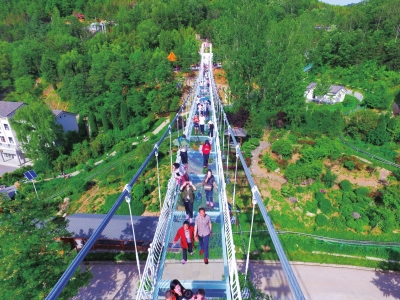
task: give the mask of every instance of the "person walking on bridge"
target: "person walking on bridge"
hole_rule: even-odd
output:
[[[199,127],[199,118],[197,114],[196,114],[193,119],[194,131],[195,135],[198,135]]]
[[[193,225],[192,227],[187,220],[185,220],[182,227],[178,229],[178,230],[173,242],[173,246],[178,242],[176,241],[180,240],[180,245],[182,249],[183,257],[182,264],[185,264],[187,261],[187,251],[189,251],[190,255],[193,255],[194,233]]]
[[[193,205],[195,196],[193,192],[197,189],[196,188],[191,181],[187,181],[182,184],[182,185],[180,189],[181,191],[181,199],[184,205],[186,213],[186,220],[190,219],[189,220],[189,223],[192,224],[193,212]]]
[[[199,215],[196,217],[195,222],[194,233],[196,242],[199,242],[200,247],[200,251],[199,254],[202,255],[204,254],[204,263],[208,265],[209,251],[208,247],[209,245],[209,240],[212,233],[212,223],[210,217],[205,213],[205,209],[200,207],[199,211]]]
[[[203,167],[206,168],[208,167],[208,163],[209,157],[212,147],[209,141],[210,140],[206,140],[204,144],[203,144],[201,148],[201,152],[203,153]]]

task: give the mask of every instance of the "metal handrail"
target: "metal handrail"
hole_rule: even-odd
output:
[[[284,271],[288,280],[290,287],[296,299],[300,300],[305,298],[298,282],[290,265],[279,239],[271,220],[261,198],[261,196],[255,183],[247,166],[244,158],[240,151],[237,151],[247,178],[253,192],[253,196],[256,200],[267,227],[281,263]],[[234,143],[235,149],[240,149],[228,120],[225,113],[220,99],[217,93],[216,97],[219,101],[218,103],[222,112],[223,118],[228,128],[228,131]],[[212,83],[215,90],[217,90],[215,84],[214,78],[212,78]]]
[[[56,299],[60,294],[71,278],[98,238],[109,222],[125,198],[125,196],[129,196],[129,189],[125,188],[116,201],[108,213],[87,242],[81,250],[74,259],[50,292],[46,298],[46,300],[51,300]],[[176,122],[179,116],[192,93],[193,88],[188,95],[184,102],[181,106],[177,114],[168,127],[162,136],[159,140],[155,145],[153,149],[136,173],[127,186],[132,187],[139,177],[143,172],[157,151],[160,145],[172,129],[173,124]]]
[[[149,251],[142,277],[140,280],[140,285],[137,294],[137,300],[144,300],[157,299],[158,283],[160,282],[164,266],[163,262],[165,261],[166,254],[168,246],[168,238],[171,232],[174,212],[176,207],[178,195],[176,191],[177,189],[176,180],[172,177],[169,181],[167,192],[154,236],[153,241],[150,245]],[[187,122],[184,132],[187,134],[191,123]],[[193,92],[186,100],[190,100],[194,96]],[[197,82],[192,89],[193,90],[197,90]],[[176,161],[180,161],[179,155]]]
[[[221,209],[223,217],[223,230],[221,230],[226,237],[221,239],[225,241],[227,265],[228,264],[229,280],[231,299],[242,299],[241,289],[240,286],[235,252],[235,246],[233,241],[233,237],[227,196],[222,157],[222,153],[220,145],[218,122],[216,121],[214,125],[217,164],[220,181],[219,185],[221,188],[220,193],[221,205]],[[210,95],[211,107],[215,108],[214,95],[214,85],[210,83]],[[210,58],[209,66],[210,74],[209,78],[212,83],[213,80],[212,71],[212,62]],[[214,120],[217,120],[215,112],[213,108],[212,113]]]

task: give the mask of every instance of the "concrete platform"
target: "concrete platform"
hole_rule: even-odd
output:
[[[197,280],[208,281],[220,281],[223,279],[224,271],[224,265],[222,260],[216,260],[210,259],[208,265],[204,264],[203,260],[190,260],[189,256],[186,265],[182,265],[180,261],[175,261],[169,260],[165,261],[163,276],[163,280],[171,280],[176,279],[180,280],[189,279],[193,281]]]

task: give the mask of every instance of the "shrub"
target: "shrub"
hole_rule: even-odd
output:
[[[335,183],[336,180],[338,176],[332,173],[332,172],[328,167],[326,171],[327,172],[323,175],[322,179],[324,183],[327,188],[331,188]]]
[[[291,196],[291,190],[289,186],[290,185],[282,185],[281,190],[281,192],[282,196],[287,197]]]
[[[344,164],[344,165],[347,169],[351,171],[352,170],[354,169],[355,165],[356,164],[352,161],[346,161]]]
[[[259,139],[255,138],[250,138],[248,142],[254,146],[257,147],[261,144],[260,143]]]
[[[358,188],[354,191],[358,197],[359,196],[366,197],[368,195],[369,191],[370,190],[366,187],[362,187]]]
[[[328,218],[324,215],[322,214],[318,214],[320,215],[317,215],[315,220],[319,227],[320,225],[321,227],[327,225],[329,222]]]
[[[273,143],[271,150],[275,153],[279,155],[282,155],[282,157],[287,159],[292,157],[293,147],[291,142],[287,140],[282,139]]]
[[[312,213],[316,214],[317,212],[317,207],[318,209],[317,202],[315,201],[307,201],[304,207],[305,210],[311,213]]]
[[[273,171],[277,169],[279,166],[277,162],[271,158],[269,153],[266,153],[263,157],[262,159],[265,165],[269,171]]]
[[[318,200],[318,205],[322,212],[326,214],[328,214],[332,212],[332,207],[331,203],[328,199],[324,198],[319,201]]]
[[[341,190],[346,191],[352,191],[352,183],[351,185],[350,181],[346,180],[344,180],[340,182],[339,185],[341,189]]]

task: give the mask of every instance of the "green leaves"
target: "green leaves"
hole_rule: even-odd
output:
[[[63,130],[61,125],[57,124],[53,113],[47,106],[41,103],[34,102],[19,109],[18,109],[12,121],[12,126],[16,132],[18,139],[21,143],[21,146],[28,157],[35,161],[54,159],[59,154],[63,137]]]
[[[3,299],[41,299],[45,298],[77,253],[70,251],[70,245],[62,243],[59,238],[71,235],[65,230],[66,222],[62,219],[54,218],[58,203],[51,204],[40,201],[35,198],[17,198],[11,201],[3,199],[0,193],[0,206],[4,210],[0,217],[2,228],[0,235],[2,242],[0,249],[0,294]],[[77,270],[74,283],[67,285],[62,294],[62,298],[72,297],[82,285],[88,284],[91,274],[87,271],[83,273]]]

